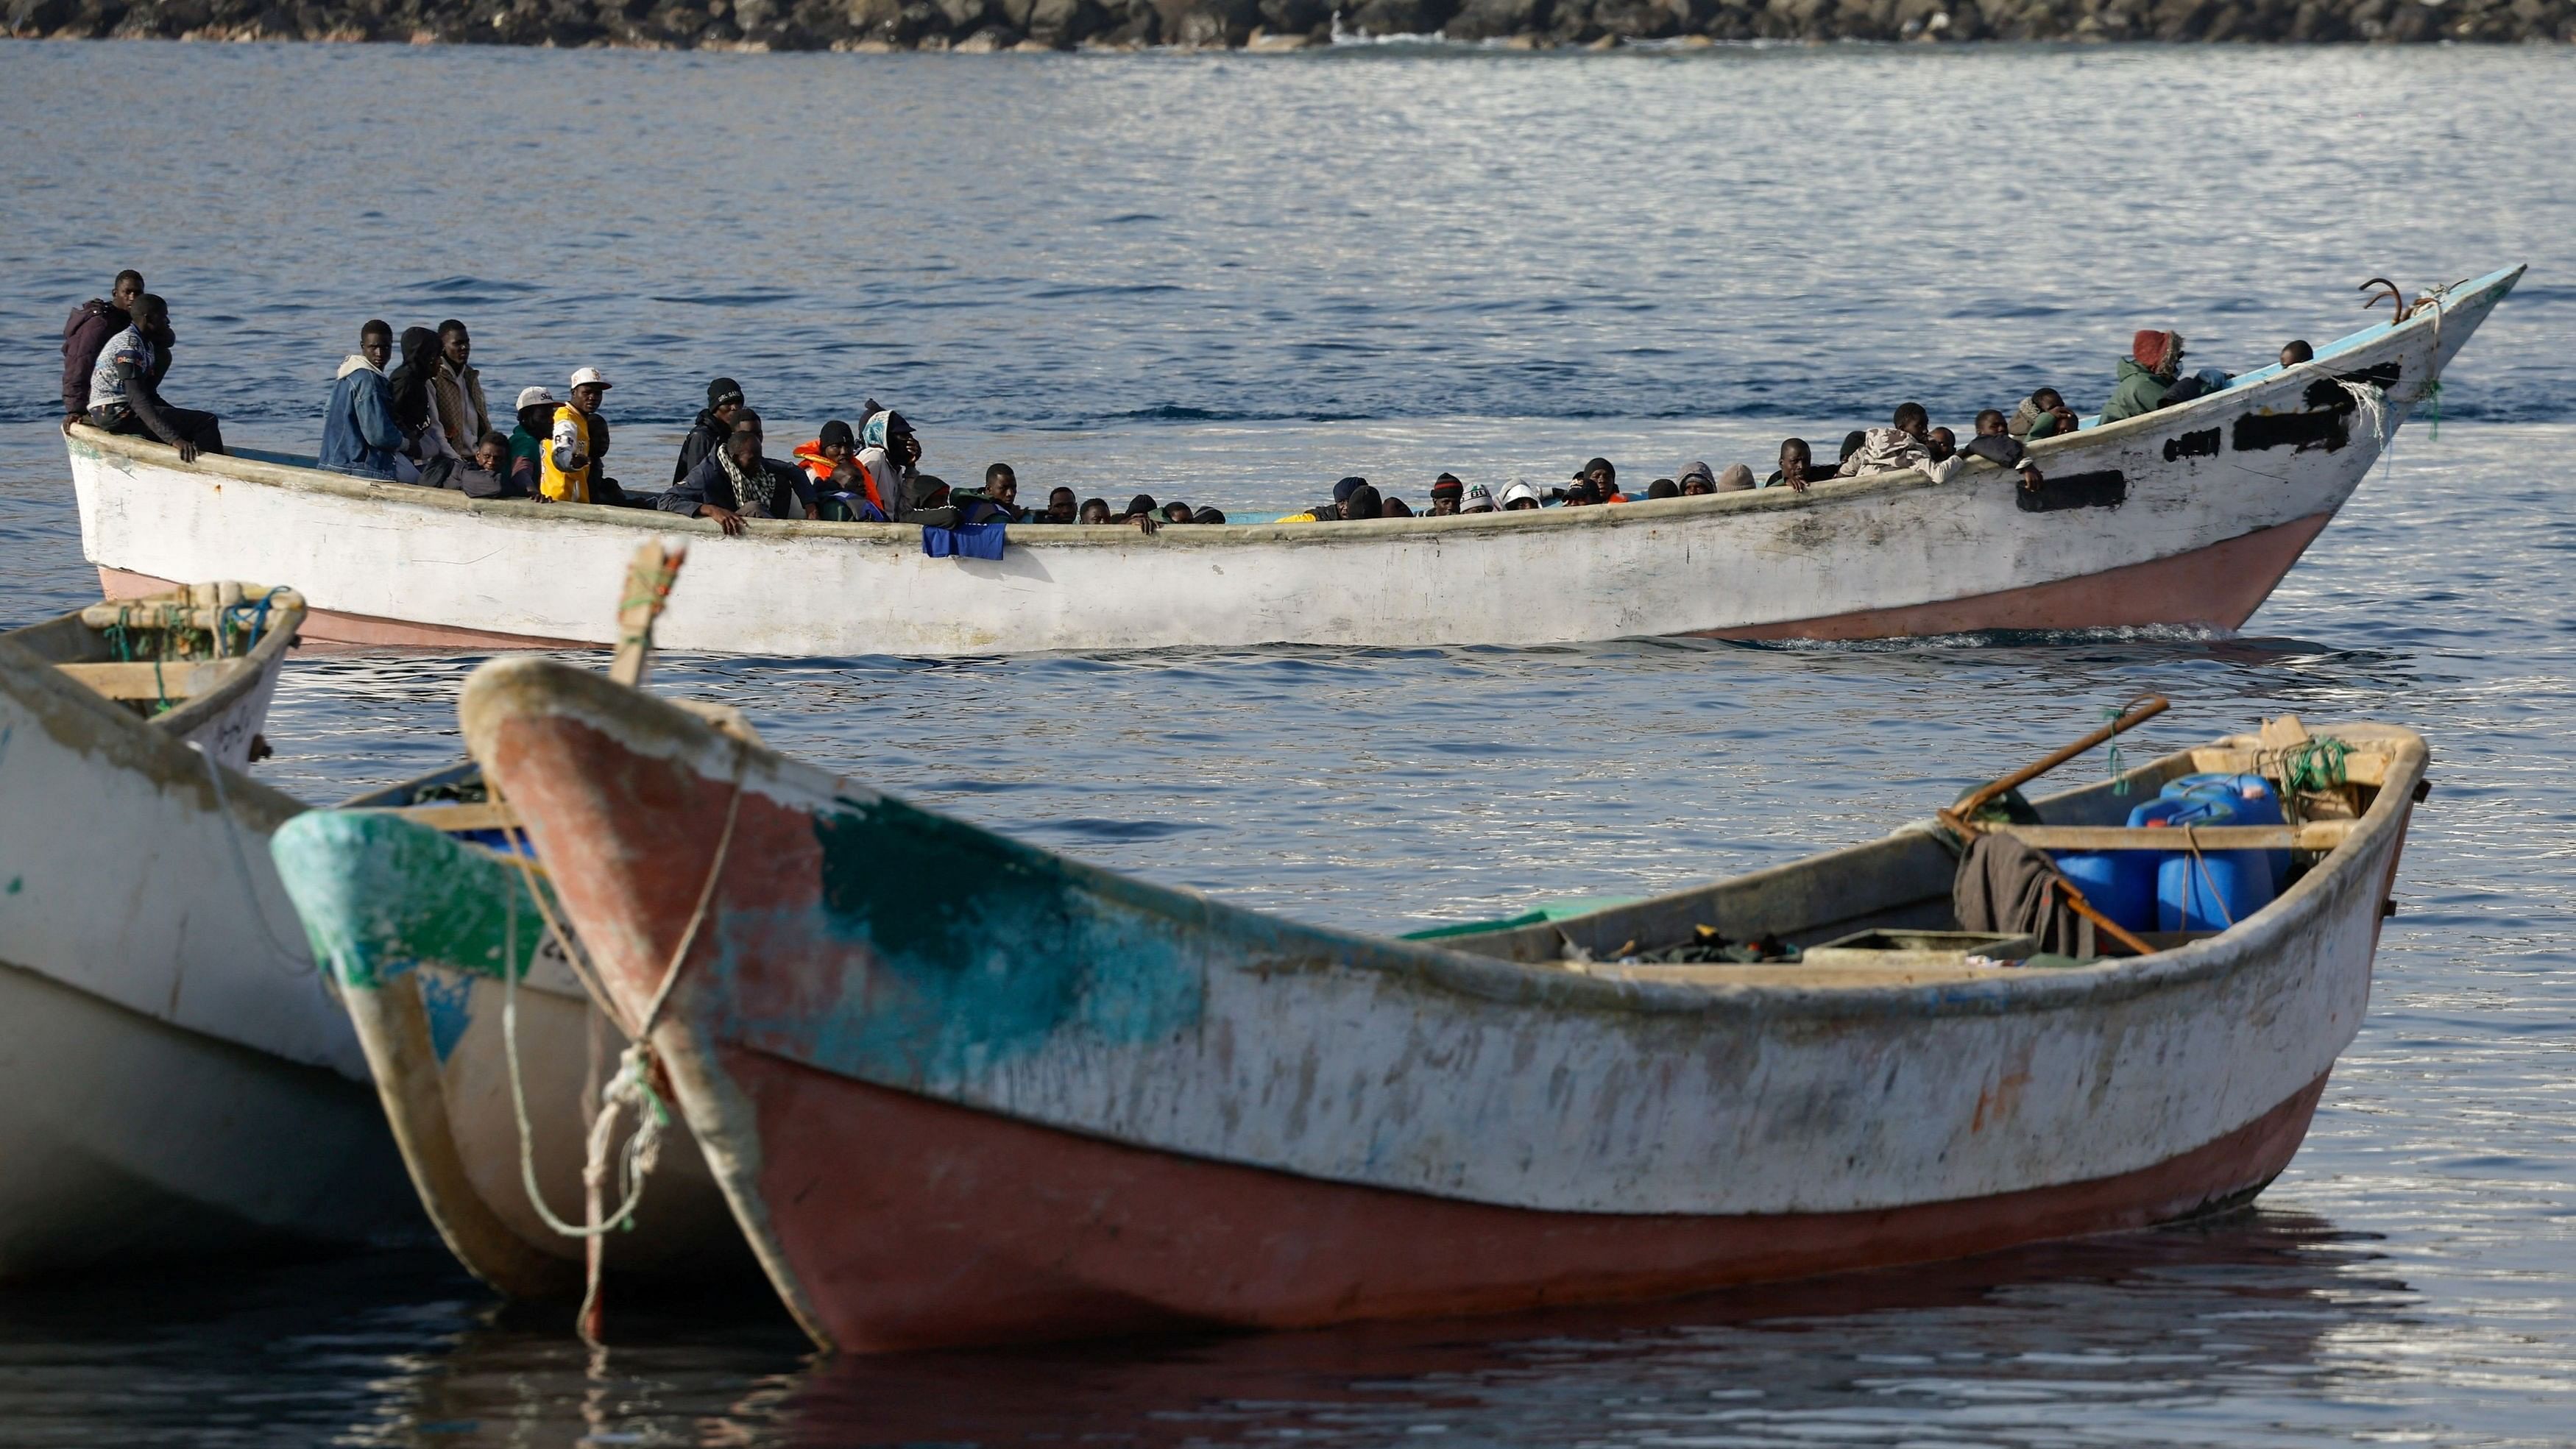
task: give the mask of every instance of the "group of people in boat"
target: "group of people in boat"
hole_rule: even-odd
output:
[[[1123,508],[1056,486],[1042,507],[1021,507],[1014,467],[993,462],[978,487],[956,489],[920,469],[921,437],[901,414],[868,399],[856,425],[835,419],[783,459],[772,456],[764,422],[732,377],[712,379],[663,490],[630,490],[605,470],[612,436],[603,408],[611,383],[596,366],[574,370],[562,399],[543,386],[520,391],[507,435],[495,427],[462,320],[395,332],[384,320],[368,320],[337,372],[326,408],[317,466],[351,476],[451,488],[469,495],[639,507],[710,519],[737,535],[746,519],[843,519],[957,528],[993,523],[1159,526],[1226,523],[1219,509],[1136,494]],[[1965,443],[1915,401],[1897,406],[1888,425],[1849,432],[1829,467],[1804,438],[1785,438],[1766,478],[1740,462],[1719,472],[1700,461],[1630,492],[1608,458],[1593,457],[1564,484],[1542,489],[1521,478],[1493,487],[1440,473],[1420,510],[1358,475],[1340,479],[1329,499],[1276,520],[1291,524],[1592,506],[1780,487],[1801,491],[1820,480],[1919,468],[1939,482],[1974,458],[2019,472],[2027,488],[2043,482],[2027,444],[2085,426],[2056,388],[2040,387],[2012,408],[1979,411]],[[186,459],[224,450],[217,416],[174,406],[160,396],[175,341],[166,303],[132,269],[118,274],[109,298],[85,301],[67,320],[62,351],[64,420],[164,442]],[[2099,419],[2107,423],[2188,401],[2234,381],[2216,368],[2184,374],[2185,341],[2177,332],[2138,330]],[[2313,359],[2309,343],[2293,340],[2278,355],[2284,368]]]

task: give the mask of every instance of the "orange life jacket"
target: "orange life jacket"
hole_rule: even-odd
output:
[[[889,519],[893,516],[880,495],[870,472],[853,457],[838,464],[822,454],[819,438],[799,445],[793,451],[793,456],[813,477],[817,483],[828,483],[839,477],[844,485],[839,491],[857,491]],[[854,489],[847,486],[853,479],[857,485]],[[848,472],[845,476],[840,470],[845,466]]]

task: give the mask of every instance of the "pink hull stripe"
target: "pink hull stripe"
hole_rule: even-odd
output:
[[[1742,640],[1791,639],[1832,640],[1930,636],[1993,630],[2038,630],[2175,625],[2234,630],[2250,618],[2333,517],[2322,513],[2242,535],[2198,550],[2065,580],[1947,601],[1729,629],[1700,631],[1700,636]]]
[[[559,649],[589,649],[605,647],[578,641],[500,633],[310,608],[300,632],[303,649],[415,648],[472,650]],[[103,598],[112,600],[162,592],[179,585],[147,575],[102,567],[98,569]]]
[[[2032,1242],[2150,1226],[2259,1189],[2292,1159],[2326,1083],[2322,1077],[2240,1130],[2151,1168],[2087,1182],[1887,1210],[1726,1217],[1624,1216],[1528,1211],[1338,1183],[1144,1150],[855,1082],[744,1048],[720,1047],[719,1064],[751,1103],[759,1134],[755,1191],[770,1230],[773,1265],[817,1320],[807,1327],[845,1351],[877,1351],[1141,1332],[1200,1325],[1287,1327],[1366,1319],[1447,1316],[1650,1297],[1979,1254]]]

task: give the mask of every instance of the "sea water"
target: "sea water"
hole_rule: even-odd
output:
[[[2576,447],[2576,57],[2559,50],[1830,47],[1561,56],[1371,47],[1310,56],[861,57],[0,42],[0,624],[31,621],[95,597],[53,419],[61,315],[133,264],[170,300],[181,343],[167,391],[247,444],[305,450],[359,321],[468,321],[493,405],[592,364],[611,376],[612,473],[656,487],[709,376],[739,378],[780,450],[873,395],[920,420],[930,470],[962,483],[1011,460],[1024,488],[1282,510],[1357,472],[1420,505],[1434,473],[1554,483],[1602,453],[1632,482],[1769,457],[1789,432],[1831,445],[1910,396],[1953,427],[2046,383],[2097,406],[2133,328],[2181,330],[2196,362],[2241,369],[2364,323],[2355,284],[2382,273],[2411,288],[2528,260],[2534,269],[2449,373],[2441,396],[2241,635],[2148,631],[1817,646],[1630,641],[1545,649],[1284,649],[961,660],[669,658],[659,687],[739,704],[780,747],[1101,864],[1305,919],[1380,931],[1507,913],[1556,896],[1645,894],[1874,837],[2083,731],[2140,689],[2177,701],[2126,748],[2132,760],[2287,712],[2419,727],[2435,753],[2382,943],[2371,1014],[2329,1086],[2305,1149],[2255,1211],[2205,1226],[1673,1304],[1464,1324],[824,1364],[760,1301],[667,1305],[610,1290],[611,1352],[586,1354],[559,1309],[507,1310],[433,1251],[0,1289],[0,1441],[12,1444],[1502,1443],[1535,1445],[2568,1443],[2576,1429],[2576,1007],[2569,469]],[[271,718],[265,779],[321,802],[453,759],[455,692],[474,659],[383,654],[294,661]],[[886,608],[874,598],[779,597],[786,613]]]

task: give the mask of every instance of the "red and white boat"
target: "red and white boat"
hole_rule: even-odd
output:
[[[469,746],[524,819],[621,1019],[642,1023],[719,1184],[788,1307],[824,1346],[862,1352],[1216,1325],[1278,1327],[1636,1298],[1980,1253],[2024,1242],[2143,1227],[2242,1205],[2286,1167],[2367,1004],[2374,947],[2427,753],[2407,730],[2348,726],[2351,818],[2240,831],[2230,848],[2296,848],[2302,871],[2279,897],[2223,932],[2153,938],[2155,953],[2059,969],[1996,969],[1969,955],[1810,955],[1805,964],[1646,965],[1621,960],[1709,927],[1812,946],[1863,931],[1950,926],[1953,855],[1918,829],[1705,887],[1575,918],[1424,942],[1304,926],[1094,868],[936,814],[720,732],[690,712],[554,661],[517,657],[479,670],[461,705]],[[2100,785],[2039,801],[2038,845],[2171,848],[2180,832],[2113,829],[2167,778],[2265,767],[2256,739],[2236,738],[2161,759],[2127,776],[2139,798]]]
[[[1980,460],[1941,482],[1913,469],[1821,484],[1590,508],[1312,525],[1225,525],[1161,529],[1013,525],[1001,560],[927,557],[918,527],[764,520],[729,538],[713,522],[636,509],[469,499],[453,491],[339,477],[283,455],[205,456],[186,464],[161,444],[74,428],[67,444],[86,552],[110,598],[193,577],[293,577],[313,610],[305,636],[314,643],[495,648],[613,643],[597,599],[617,584],[640,541],[697,533],[689,588],[658,625],[665,648],[786,656],[940,655],[1262,645],[1533,645],[1652,635],[1828,639],[2151,625],[2236,629],[2250,617],[2353,493],[2403,421],[2522,272],[2518,267],[2448,287],[2401,320],[2352,333],[2288,372],[2269,366],[2190,403],[2035,444],[2043,489]],[[780,607],[780,600],[840,600],[833,608]]]

